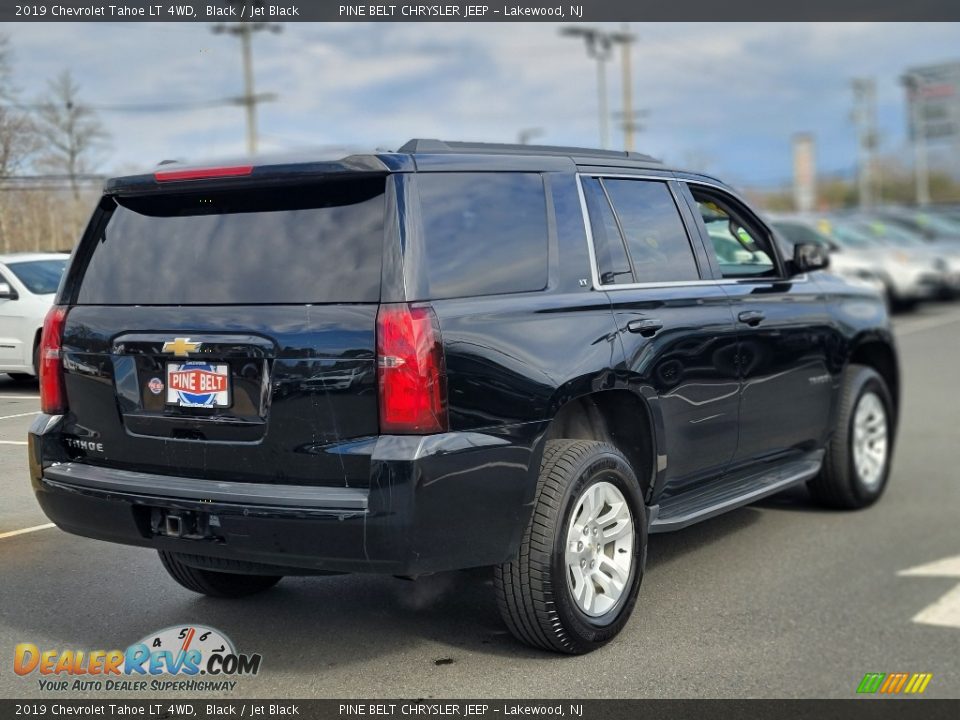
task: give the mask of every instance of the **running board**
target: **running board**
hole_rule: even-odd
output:
[[[665,498],[658,505],[650,508],[649,533],[657,533],[673,531],[716,516],[734,508],[748,504],[813,478],[819,472],[822,462],[822,451],[803,460],[795,461],[761,473],[755,473],[739,478],[724,477],[701,484],[685,492]]]

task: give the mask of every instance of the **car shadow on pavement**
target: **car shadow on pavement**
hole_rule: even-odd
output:
[[[761,519],[763,513],[751,506],[745,506],[677,531],[653,534],[649,537],[648,549],[647,572],[655,570],[686,554],[695,552],[702,547],[708,546],[727,536],[745,530]]]
[[[822,514],[835,514],[839,511],[817,504],[812,497],[805,484],[801,484],[787,489],[775,495],[757,502],[753,506],[761,509]]]
[[[0,591],[6,637],[15,632],[14,643],[44,638],[54,646],[81,648],[122,648],[161,628],[192,623],[213,626],[230,636],[242,652],[259,652],[276,672],[299,673],[304,667],[345,668],[379,657],[411,657],[430,666],[456,663],[478,653],[563,662],[565,657],[528,648],[511,637],[498,612],[490,569],[439,573],[412,581],[373,575],[286,578],[269,592],[239,600],[219,600],[198,596],[182,588],[167,576],[154,552],[69,536],[55,529],[44,535],[6,543],[0,563],[8,583]],[[677,532],[651,536],[647,585],[673,572],[672,561],[748,529],[762,517],[764,510],[748,506]]]

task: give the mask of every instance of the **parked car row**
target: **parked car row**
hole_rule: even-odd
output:
[[[814,243],[826,248],[830,253],[832,272],[874,287],[885,296],[892,309],[909,310],[922,301],[955,299],[960,296],[960,209],[942,208],[932,211],[912,208],[887,207],[868,211],[844,211],[816,214],[776,215],[769,219],[787,247],[800,243]]]
[[[45,316],[51,306],[65,268],[69,255],[61,253],[13,253],[0,256],[0,373],[8,373],[15,381],[34,381],[37,375],[40,335]]]

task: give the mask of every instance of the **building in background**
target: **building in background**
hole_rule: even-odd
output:
[[[800,212],[810,212],[815,209],[816,201],[816,182],[815,139],[811,133],[798,133],[793,136],[793,192],[794,208]]]

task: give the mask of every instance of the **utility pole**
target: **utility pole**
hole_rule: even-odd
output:
[[[907,90],[910,115],[911,137],[915,156],[914,163],[916,204],[923,207],[930,204],[929,174],[927,153],[926,130],[921,111],[921,92],[923,84],[923,79],[915,74],[906,74],[901,79]]]
[[[875,155],[877,144],[876,115],[876,82],[871,78],[857,78],[852,81],[854,100],[853,120],[857,130],[858,138],[858,204],[861,209],[867,209],[875,203],[876,178],[874,176],[876,168]]]
[[[518,132],[517,137],[518,144],[525,145],[529,144],[531,140],[544,134],[543,128],[537,127],[532,127],[530,128],[523,128]]]
[[[617,32],[606,32],[597,28],[572,26],[561,28],[560,34],[569,37],[578,37],[585,40],[588,58],[596,60],[597,67],[598,114],[600,141],[601,147],[606,150],[609,145],[609,114],[607,106],[606,69],[606,62],[611,58],[614,44],[633,42],[633,37],[629,33]],[[629,109],[625,105],[625,112]]]
[[[631,153],[634,149],[634,142],[635,132],[643,128],[635,121],[632,103],[632,81],[631,46],[637,39],[635,35],[629,32],[629,25],[624,23],[619,34],[621,46],[622,76],[622,91],[623,95],[622,118],[621,124],[624,132],[624,149]]]
[[[258,137],[256,105],[262,102],[273,100],[276,96],[271,93],[256,94],[254,90],[254,81],[252,51],[252,36],[254,32],[269,30],[274,33],[282,32],[282,26],[276,23],[243,21],[235,23],[219,23],[212,25],[211,30],[214,34],[229,34],[239,38],[241,42],[242,58],[244,81],[244,94],[237,98],[232,98],[232,102],[245,107],[246,115],[246,125],[247,149],[249,154],[256,154]]]

